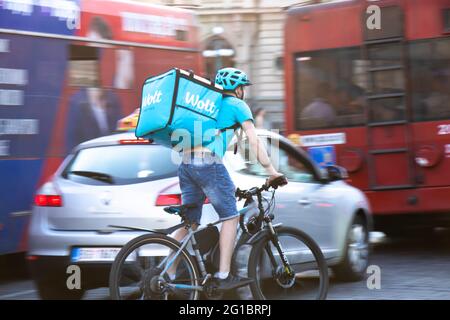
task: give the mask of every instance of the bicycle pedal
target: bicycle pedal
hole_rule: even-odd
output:
[[[212,278],[212,275],[211,274],[207,274],[207,275],[204,280],[203,280],[201,285],[204,286],[207,282],[208,280]]]

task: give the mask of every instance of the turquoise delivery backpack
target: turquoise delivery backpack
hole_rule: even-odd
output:
[[[179,138],[175,130],[182,129],[190,133],[191,140],[189,144],[185,146],[186,141],[182,142],[182,146],[189,147],[207,143],[212,140],[215,133],[218,116],[223,97],[222,88],[208,80],[181,69],[175,68],[163,74],[149,78],[143,83],[141,107],[135,134],[138,138],[150,139],[157,143],[171,147],[180,143],[185,138]]]

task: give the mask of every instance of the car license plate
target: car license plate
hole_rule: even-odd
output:
[[[74,262],[113,262],[120,250],[120,248],[73,248],[71,255],[71,261]],[[127,259],[128,261],[133,257],[130,255]]]

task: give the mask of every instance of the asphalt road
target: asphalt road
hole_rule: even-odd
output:
[[[373,244],[373,250],[370,264],[378,266],[381,272],[380,289],[368,289],[366,280],[354,283],[346,283],[338,282],[332,279],[328,296],[329,299],[450,299],[450,231],[446,230],[424,235],[423,234],[395,239],[382,238],[380,243]],[[9,299],[39,299],[37,292],[31,280],[24,274],[19,273],[8,278],[0,278],[0,300]],[[83,299],[108,299],[108,292],[106,288],[88,291]],[[15,270],[18,262],[15,262]]]

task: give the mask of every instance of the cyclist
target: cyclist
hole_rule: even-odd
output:
[[[220,264],[219,271],[214,276],[214,284],[218,290],[227,290],[250,284],[252,280],[230,274],[230,266],[236,238],[237,226],[239,219],[235,195],[235,187],[226,169],[221,160],[224,155],[236,129],[240,126],[246,134],[250,146],[250,150],[269,175],[268,182],[282,175],[275,169],[270,160],[264,145],[257,136],[251,111],[249,107],[244,101],[244,87],[251,85],[247,75],[243,71],[233,68],[225,68],[218,71],[215,82],[223,87],[225,95],[218,117],[218,127],[220,131],[211,142],[191,149],[183,153],[183,160],[178,172],[183,204],[203,204],[206,196],[222,220],[219,243],[220,251]],[[202,210],[202,205],[187,211],[187,216],[195,230],[200,221]],[[180,241],[187,235],[185,227],[175,231],[174,238]],[[169,270],[170,277],[175,278],[174,274]]]

